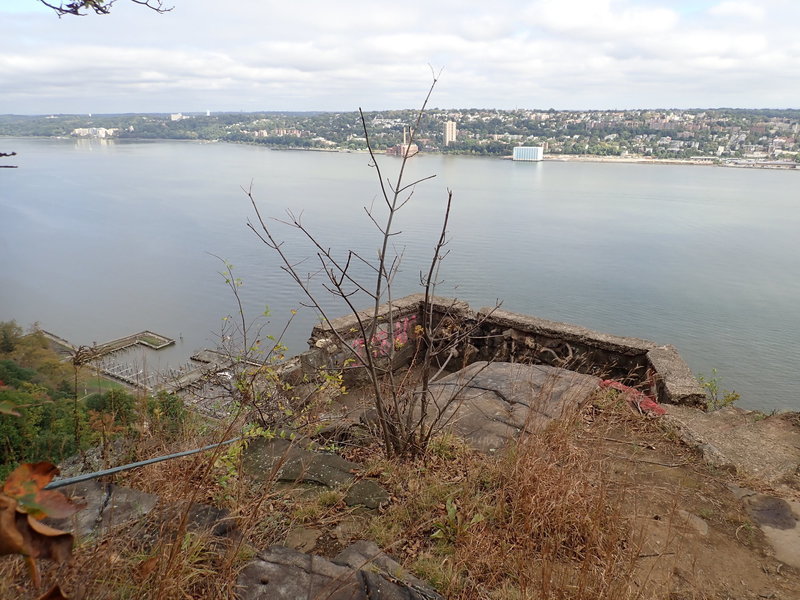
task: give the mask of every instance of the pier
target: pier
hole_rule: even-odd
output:
[[[118,355],[138,345],[153,350],[160,350],[175,344],[175,339],[147,330],[140,332],[89,347],[92,353],[92,358],[88,365],[105,377],[132,387],[142,389],[149,392],[153,391],[163,377],[159,372],[147,372],[145,365],[133,364],[129,361],[121,360]],[[56,346],[57,351],[63,354],[71,355],[78,350],[76,346],[64,338],[40,328],[36,330]],[[169,374],[175,376],[179,373],[175,372]],[[188,365],[179,370],[184,371]]]

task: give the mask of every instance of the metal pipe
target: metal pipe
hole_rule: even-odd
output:
[[[212,449],[238,441],[243,437],[237,437],[225,441],[195,449],[149,459],[112,468],[90,473],[82,474],[74,477],[58,479],[45,486],[45,489],[54,489],[65,486],[128,470],[167,460],[190,455]]]

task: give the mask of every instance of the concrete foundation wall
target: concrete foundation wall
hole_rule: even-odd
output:
[[[695,405],[704,405],[705,392],[673,346],[662,346],[647,340],[616,336],[591,330],[577,325],[550,321],[499,309],[485,308],[474,311],[464,302],[438,297],[431,300],[431,315],[423,314],[424,295],[415,294],[394,301],[392,315],[384,304],[379,312],[378,334],[373,342],[375,349],[386,340],[391,344],[397,341],[402,350],[395,352],[393,368],[399,368],[407,364],[413,355],[415,334],[412,325],[427,326],[426,317],[435,326],[455,328],[466,334],[466,340],[458,349],[459,359],[453,368],[460,368],[477,360],[513,362],[556,366],[623,382],[655,396],[659,402]],[[342,347],[334,334],[334,329],[356,350],[361,347],[359,318],[367,328],[373,317],[372,311],[363,311],[358,317],[347,315],[315,327],[309,341],[310,350],[295,359],[298,376],[321,367],[340,368],[352,352]]]

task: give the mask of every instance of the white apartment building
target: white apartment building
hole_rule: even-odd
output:
[[[541,161],[543,158],[544,150],[543,146],[518,146],[513,148],[513,160],[518,161]]]
[[[457,132],[456,123],[453,121],[446,121],[444,127],[444,145],[447,146],[456,141],[457,136]]]

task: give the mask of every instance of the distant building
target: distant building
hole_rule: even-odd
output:
[[[184,119],[187,118],[182,115],[182,113],[176,113],[174,114],[170,114],[170,120],[173,121],[179,121]]]
[[[386,154],[409,158],[417,154],[419,150],[417,144],[409,142],[407,138],[407,131],[404,125],[403,132],[403,140],[402,144],[397,144],[394,146],[387,148]]]
[[[77,137],[106,138],[114,137],[120,129],[116,128],[77,128],[72,130],[71,135]]]
[[[456,123],[453,121],[446,121],[444,127],[444,145],[447,146],[456,141],[457,136],[457,132]]]
[[[518,146],[513,149],[513,160],[518,161],[542,161],[545,149],[541,146]]]

